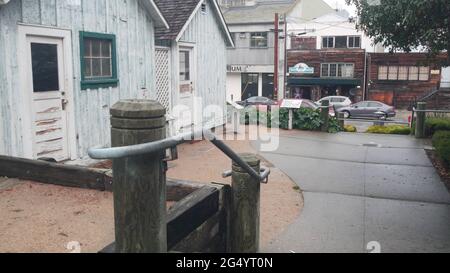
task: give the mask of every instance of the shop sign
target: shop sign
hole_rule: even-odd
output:
[[[308,65],[303,63],[300,63],[296,65],[295,66],[290,68],[289,71],[290,74],[314,74],[315,71],[313,67],[309,67]]]

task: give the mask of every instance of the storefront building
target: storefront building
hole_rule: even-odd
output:
[[[286,97],[296,99],[308,99],[317,101],[324,97],[331,96],[345,96],[350,98],[354,103],[365,99],[364,93],[365,73],[365,60],[366,52],[362,49],[321,49],[319,50],[289,50],[287,54],[289,71],[287,84],[288,85]]]

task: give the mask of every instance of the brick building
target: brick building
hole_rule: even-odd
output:
[[[324,97],[332,95],[348,96],[354,101],[359,101],[363,99],[363,93],[365,78],[365,60],[366,53],[364,49],[320,49],[316,50],[289,50],[287,54],[288,56],[288,63],[289,71],[287,96],[291,98],[297,98],[310,99],[316,101]]]
[[[368,66],[368,80],[367,85],[368,99],[373,100],[380,101],[398,108],[409,108],[416,100],[420,100],[429,94],[439,90],[442,77],[442,67],[438,64],[440,58],[445,59],[447,56],[440,56],[436,59],[432,60],[427,60],[427,54],[423,53],[370,53],[367,58]]]

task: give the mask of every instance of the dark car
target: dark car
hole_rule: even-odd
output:
[[[259,97],[252,97],[244,101],[238,102],[237,103],[245,107],[250,106],[272,106],[277,105],[277,102],[265,97],[261,97],[257,96]]]
[[[345,118],[374,118],[385,119],[397,116],[396,115],[396,112],[394,107],[385,104],[380,102],[374,101],[364,101],[352,105],[348,107],[344,107],[337,110],[337,112],[344,113]]]

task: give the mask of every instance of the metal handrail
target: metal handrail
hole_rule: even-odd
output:
[[[420,113],[450,113],[450,110],[419,110],[415,108],[413,108],[413,112]]]
[[[263,168],[260,175],[248,164],[228,146],[224,142],[220,140],[209,130],[201,130],[199,131],[187,133],[153,142],[141,144],[122,147],[106,148],[92,148],[88,150],[88,155],[93,159],[117,159],[148,154],[157,152],[172,148],[191,140],[197,136],[202,136],[208,140],[226,155],[234,162],[243,169],[253,178],[262,183],[268,183],[268,178],[270,174],[270,169]]]

